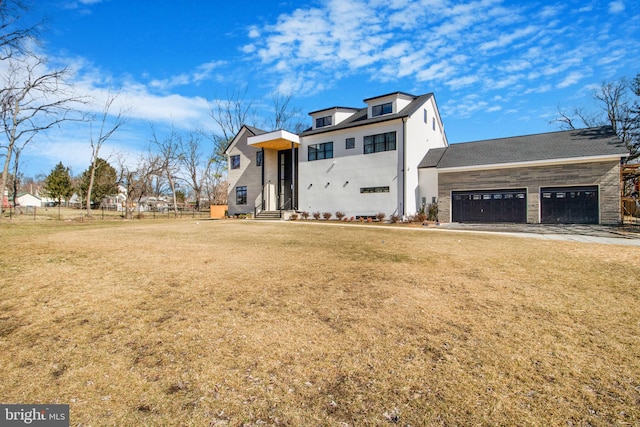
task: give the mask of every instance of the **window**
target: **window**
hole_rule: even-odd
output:
[[[390,188],[388,187],[390,186],[380,186],[376,187],[366,187],[360,188],[360,193],[388,193]]]
[[[345,147],[347,149],[354,149],[355,147],[355,138],[346,138],[346,142]]]
[[[373,117],[392,113],[392,104],[391,102],[379,105],[377,105],[372,107],[372,115]]]
[[[424,109],[424,123],[426,124],[428,123],[427,119],[428,119],[427,113],[427,109]]]
[[[373,135],[364,137],[364,154],[368,154],[386,151],[391,151],[396,150],[396,132],[388,132],[388,133]]]
[[[432,118],[432,126],[433,130],[436,130],[436,122],[435,118]]]
[[[333,158],[333,142],[328,142],[326,143],[316,144],[308,146],[308,161],[327,159]]]
[[[262,166],[263,162],[263,152],[262,150],[256,152],[256,166]]]
[[[324,116],[326,117],[317,118],[316,121],[316,128],[322,128],[320,127],[330,126],[332,123],[332,117],[330,116]]]
[[[247,204],[247,187],[245,186],[238,186],[240,187],[236,187],[236,204],[239,205],[243,205]]]
[[[230,156],[231,169],[239,169],[240,167],[240,155],[232,155],[234,156]]]

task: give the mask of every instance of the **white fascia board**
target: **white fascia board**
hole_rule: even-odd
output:
[[[557,159],[541,160],[523,162],[495,164],[477,165],[456,167],[444,168],[437,168],[438,173],[444,173],[463,172],[502,169],[507,169],[527,167],[546,166],[567,164],[588,163],[600,161],[619,161],[621,157],[626,157],[627,155],[618,155],[609,155],[585,157],[581,157]]]
[[[298,135],[292,133],[285,130],[278,130],[255,136],[249,137],[247,141],[248,145],[253,145],[268,141],[274,140],[283,139],[299,144],[300,140]]]

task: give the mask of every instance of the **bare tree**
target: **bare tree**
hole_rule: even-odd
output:
[[[205,160],[203,151],[202,137],[197,133],[191,132],[186,139],[181,139],[180,149],[181,147],[180,163],[185,176],[185,180],[193,191],[195,199],[195,209],[200,210],[200,200],[202,193],[208,165],[210,163],[210,159]]]
[[[95,178],[97,168],[100,164],[99,159],[100,150],[105,142],[109,140],[117,130],[121,128],[127,121],[127,110],[121,108],[115,116],[111,116],[111,109],[119,94],[120,93],[112,94],[109,91],[100,119],[100,128],[97,136],[94,139],[93,127],[91,122],[90,127],[90,144],[92,149],[86,204],[87,216],[91,218],[91,199]]]
[[[632,95],[640,96],[640,75],[639,73],[631,84],[626,78],[602,83],[600,87],[594,92],[593,97],[598,110],[593,112],[576,107],[568,113],[559,108],[558,115],[553,121],[559,123],[563,129],[574,129],[580,126],[591,127],[609,125],[611,126],[630,152],[630,160],[640,157],[640,141],[639,137],[640,125],[640,113],[637,102],[631,99]]]
[[[155,130],[152,130],[152,143],[159,149],[160,153],[158,157],[158,163],[160,171],[166,178],[170,188],[173,200],[174,211],[177,215],[178,209],[176,191],[176,177],[181,156],[180,145],[180,138],[176,130],[172,127],[169,133],[164,138],[159,139]]]
[[[7,59],[8,65],[7,69],[0,77],[2,88],[0,92],[0,118],[7,141],[6,152],[0,185],[0,192],[4,193],[7,185],[7,181],[12,155],[19,143],[23,149],[33,139],[35,135],[69,120],[80,120],[75,114],[74,104],[84,103],[84,99],[72,94],[70,87],[65,83],[69,73],[66,69],[49,71],[46,68],[43,60],[33,57],[20,60],[13,58]]]
[[[266,127],[273,130],[278,130],[283,129],[295,133],[301,133],[305,127],[304,123],[300,120],[301,110],[290,105],[292,97],[291,95],[284,95],[279,92],[275,92],[271,97],[273,111],[273,115],[271,119],[266,121]]]
[[[150,154],[146,157],[142,156],[134,167],[127,165],[123,159],[119,159],[119,180],[124,187],[126,192],[126,214],[127,218],[133,218],[133,213],[137,210],[140,216],[141,200],[151,192],[153,177],[161,172],[161,159],[156,155]]]
[[[30,44],[36,42],[36,38],[40,22],[33,24],[26,23],[24,18],[28,15],[29,7],[25,2],[20,0],[0,0],[0,62],[10,58],[22,56],[28,53]]]

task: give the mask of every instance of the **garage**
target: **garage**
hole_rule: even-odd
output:
[[[541,188],[540,195],[541,222],[549,224],[597,224],[599,221],[599,198],[597,186],[581,186],[577,187],[553,187]]]
[[[500,190],[452,191],[452,222],[458,222],[504,223],[526,223],[527,201],[527,194],[526,189],[504,189]]]

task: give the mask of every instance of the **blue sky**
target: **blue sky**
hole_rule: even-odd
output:
[[[53,65],[68,65],[74,72],[75,90],[96,100],[94,111],[98,111],[109,89],[122,92],[117,102],[130,110],[130,123],[103,148],[104,156],[116,151],[134,158],[149,145],[152,127],[161,131],[172,126],[183,131],[204,128],[216,131],[209,114],[212,102],[245,87],[259,114],[268,117],[273,92],[291,93],[293,106],[299,108],[310,125],[308,112],[332,106],[363,107],[363,99],[395,91],[419,94],[434,92],[450,143],[558,130],[558,126],[550,123],[560,107],[592,107],[592,92],[604,81],[640,73],[640,6],[637,0],[526,1],[496,0],[458,1],[434,0],[201,1],[79,0],[37,0],[34,5],[34,14],[49,17],[46,29],[41,33],[42,51]],[[47,174],[60,160],[77,175],[89,166],[89,127],[75,125],[38,137],[22,156],[25,175]]]

